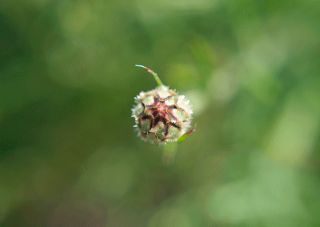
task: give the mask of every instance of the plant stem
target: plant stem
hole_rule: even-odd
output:
[[[136,64],[135,66],[138,67],[145,69],[146,71],[152,75],[153,75],[153,76],[155,80],[159,86],[163,86],[164,85],[160,79],[157,73],[153,71],[153,70],[143,65]]]

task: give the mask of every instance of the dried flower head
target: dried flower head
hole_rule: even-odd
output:
[[[145,69],[153,75],[159,86],[152,90],[145,92],[141,92],[135,99],[136,104],[132,109],[132,116],[135,120],[138,135],[144,140],[150,142],[158,144],[176,141],[187,133],[188,133],[191,127],[192,111],[189,101],[185,96],[179,94],[175,91],[163,85],[160,79],[156,73],[147,67],[140,65],[135,65]]]

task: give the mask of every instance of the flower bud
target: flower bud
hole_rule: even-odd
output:
[[[163,85],[161,85],[156,88],[147,92],[141,92],[135,99],[136,104],[132,109],[132,117],[134,118],[138,134],[143,140],[153,143],[158,144],[177,141],[180,137],[189,131],[191,126],[192,112],[191,106],[185,96],[179,95],[173,90]]]

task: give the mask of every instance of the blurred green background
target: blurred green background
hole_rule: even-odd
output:
[[[136,227],[250,226],[283,227],[320,226],[320,103],[320,12],[319,1],[313,0],[180,0],[134,1],[112,0],[2,0],[0,4],[0,226],[87,226]],[[153,89],[156,85],[151,76],[140,69],[134,68],[133,64],[145,64],[158,72],[164,83],[191,98],[195,113],[196,132],[186,141],[178,145],[175,161],[167,166],[162,161],[162,146],[147,144],[136,137],[132,127],[134,122],[130,116],[134,98],[140,91]]]

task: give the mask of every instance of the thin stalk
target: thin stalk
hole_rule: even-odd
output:
[[[153,70],[143,65],[136,64],[135,66],[138,67],[145,69],[146,71],[152,75],[153,75],[153,76],[155,80],[159,86],[163,86],[164,85],[160,79],[157,73],[153,71]]]
[[[175,160],[176,152],[177,154],[178,144],[176,143],[170,143],[163,146],[163,154],[162,159],[164,164],[167,165],[173,164]]]

